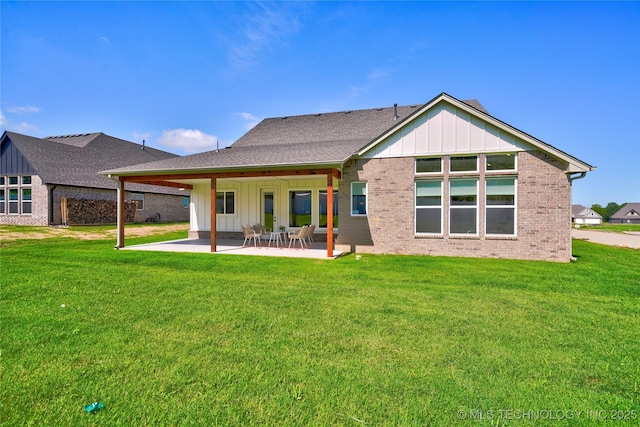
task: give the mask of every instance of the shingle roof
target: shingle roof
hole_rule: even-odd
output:
[[[391,127],[413,114],[420,106],[397,106],[397,117],[393,116],[396,110],[392,107],[284,117],[269,118],[262,121],[228,148],[177,158],[129,167],[120,168],[109,172],[154,171],[193,171],[211,169],[221,170],[245,168],[324,165],[340,165],[362,147]]]
[[[3,137],[3,141],[8,138],[32,166],[45,184],[50,184],[112,189],[116,188],[115,182],[98,173],[101,170],[149,162],[154,160],[176,158],[174,154],[148,147],[142,150],[140,145],[100,133],[96,133],[61,137],[38,138],[7,131]],[[148,191],[165,193],[175,191],[167,188],[154,186],[143,186],[138,189],[131,187],[135,191]]]
[[[585,218],[587,217],[594,218],[592,217],[601,218],[603,217],[595,211],[582,205],[572,205],[572,217],[577,218]]]
[[[609,218],[612,219],[623,219],[627,217],[632,211],[638,214],[640,214],[640,203],[633,202],[635,203],[628,203],[626,204]]]

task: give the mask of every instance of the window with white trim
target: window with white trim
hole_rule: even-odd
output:
[[[142,193],[132,193],[131,196],[131,201],[135,201],[137,205],[136,210],[144,210],[144,194]]]
[[[436,158],[417,158],[415,161],[415,174],[424,174],[431,173],[429,174],[438,173],[442,173],[442,160],[441,156]]]
[[[367,216],[367,182],[351,182],[351,216]]]
[[[478,156],[473,156],[466,156],[450,157],[450,172],[454,173],[457,172],[478,172]]]
[[[289,192],[289,227],[301,227],[305,225],[311,225],[312,221],[312,190],[293,190]]]
[[[442,180],[420,180],[415,182],[415,230],[416,234],[442,234]]]
[[[223,191],[221,192],[216,192],[216,214],[225,214],[230,215],[235,214],[235,191]]]
[[[486,161],[485,162],[486,171],[516,171],[516,153],[507,153],[505,154],[487,154],[485,157]]]
[[[478,211],[477,209],[478,179],[454,179],[450,180],[449,233],[452,234],[477,235]]]
[[[32,213],[32,178],[29,174],[22,176],[16,176],[0,177],[0,202],[0,214],[5,214],[18,215],[22,214],[29,215]]]
[[[486,178],[486,200],[485,231],[487,235],[515,235],[516,217],[516,179],[512,177],[501,177],[499,178]]]

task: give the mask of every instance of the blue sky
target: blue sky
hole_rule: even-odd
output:
[[[1,70],[0,95],[1,129],[37,136],[100,132],[181,154],[205,151],[232,143],[263,118],[424,103],[444,91],[459,99],[477,98],[493,116],[598,168],[574,183],[573,202],[588,205],[640,201],[640,2],[220,2],[126,1],[102,2],[2,1],[1,5]]]

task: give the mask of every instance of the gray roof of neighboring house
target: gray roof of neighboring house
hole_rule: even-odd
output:
[[[112,180],[98,173],[102,170],[144,163],[157,160],[175,158],[174,154],[148,147],[143,150],[141,145],[100,133],[38,138],[7,131],[2,138],[2,142],[9,140],[29,163],[45,184],[63,185],[96,188],[115,189],[116,185]],[[178,190],[157,186],[141,185],[137,187],[130,186],[128,190],[162,193],[178,194]]]
[[[572,215],[574,218],[577,217],[586,217],[588,213],[591,213],[590,217],[602,218],[602,216],[595,211],[594,211],[590,208],[577,204],[579,205],[572,205]]]
[[[636,214],[640,214],[640,203],[634,202],[632,203],[628,203],[626,204],[609,218],[612,219],[621,219],[626,218],[628,214],[632,212],[632,211],[638,213]]]

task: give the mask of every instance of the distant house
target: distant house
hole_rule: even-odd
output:
[[[211,251],[216,251],[216,239],[240,234],[242,225],[260,223],[270,228],[284,227],[295,230],[308,223],[316,225],[316,236],[327,240],[327,256],[332,257],[334,245],[337,250],[365,253],[410,254],[528,259],[568,262],[571,258],[571,203],[572,181],[584,177],[594,167],[492,116],[476,101],[461,101],[443,92],[424,104],[271,118],[265,119],[228,148],[145,164],[107,170],[101,173],[119,179],[121,193],[137,182],[171,183],[191,186],[190,236],[211,239]],[[120,223],[117,246],[124,247],[124,229]]]
[[[603,219],[601,215],[591,209],[581,205],[572,205],[572,222],[576,224],[593,225],[597,225],[601,224]]]
[[[640,203],[627,203],[620,209],[610,217],[609,222],[613,224],[615,223],[626,224],[640,224]]]
[[[154,161],[173,159],[177,155],[98,133],[39,138],[6,131],[0,140],[0,224],[44,226],[48,225],[116,222],[116,183],[98,172],[107,168],[121,167]],[[131,207],[127,216],[129,221],[189,221],[188,201],[189,192],[174,188],[152,185],[137,184],[129,187],[125,198]]]

